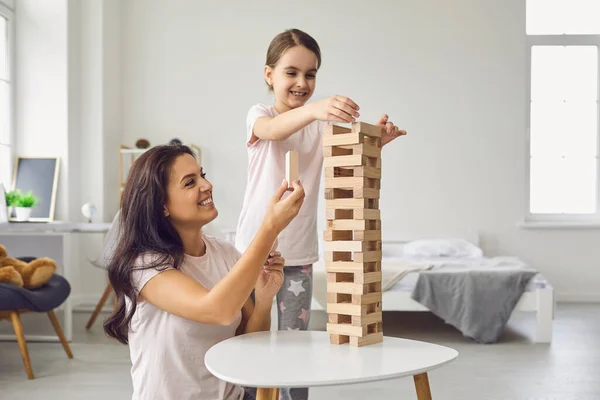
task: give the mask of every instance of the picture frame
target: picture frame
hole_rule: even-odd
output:
[[[28,222],[52,222],[54,218],[58,185],[60,162],[60,157],[29,157],[17,156],[13,173],[12,190],[19,190],[24,193],[32,192],[39,200],[37,205],[32,208],[31,215]],[[9,221],[15,221],[15,219],[9,217]]]

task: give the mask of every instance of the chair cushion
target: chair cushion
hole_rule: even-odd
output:
[[[54,274],[50,280],[44,285],[38,288],[31,290],[17,287],[13,285],[0,283],[0,311],[23,309],[39,312],[46,312],[54,309],[61,305],[69,296],[71,289],[70,285],[66,279],[59,275]]]

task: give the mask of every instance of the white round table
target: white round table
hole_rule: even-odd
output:
[[[205,355],[205,365],[212,374],[222,380],[246,387],[257,387],[257,400],[265,400],[277,399],[279,388],[330,386],[383,380],[407,376],[414,376],[418,400],[431,399],[427,372],[452,361],[458,356],[458,352],[451,348],[424,342],[390,337],[385,337],[382,343],[359,347],[330,344],[328,332],[319,331],[276,331],[274,332],[258,332],[234,337],[214,345]]]

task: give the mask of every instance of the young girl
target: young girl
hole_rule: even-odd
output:
[[[359,106],[346,96],[334,96],[306,105],[315,89],[317,72],[321,64],[321,54],[318,44],[311,36],[295,28],[277,35],[272,41],[268,49],[264,77],[275,98],[274,106],[258,104],[251,108],[247,117],[247,148],[249,156],[248,178],[244,201],[236,232],[236,247],[241,251],[247,248],[259,228],[269,202],[269,194],[274,190],[285,175],[285,154],[291,150],[298,152],[299,166],[299,178],[305,188],[306,200],[296,219],[280,233],[278,250],[285,256],[284,282],[277,296],[279,330],[304,330],[308,327],[312,293],[312,264],[318,260],[317,211],[318,198],[321,194],[319,187],[323,164],[322,137],[324,127],[331,122],[352,123],[359,117]],[[382,145],[407,132],[399,130],[384,114],[377,123],[384,128]],[[282,398],[308,399],[307,389],[293,389],[291,397],[282,391]]]
[[[228,242],[203,235],[202,227],[216,218],[218,213],[212,198],[212,185],[206,179],[188,147],[176,145],[155,147],[142,155],[133,165],[122,197],[120,238],[109,268],[110,281],[118,297],[118,309],[105,323],[105,333],[129,345],[132,363],[133,399],[166,399],[233,400],[249,399],[241,387],[221,381],[209,373],[204,364],[205,353],[213,345],[237,334],[268,330],[270,326],[270,312],[272,301],[283,280],[283,260],[278,252],[269,253],[278,234],[297,215],[304,198],[303,188],[295,181],[292,194],[280,201],[287,188],[285,182],[277,189],[269,204],[262,222],[246,252],[242,255]],[[249,299],[254,288],[254,301]]]

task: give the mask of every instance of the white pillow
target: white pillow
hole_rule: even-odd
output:
[[[466,258],[478,258],[483,256],[483,251],[478,247],[463,239],[436,239],[418,240],[407,243],[404,247],[404,256],[423,257],[443,257]]]

